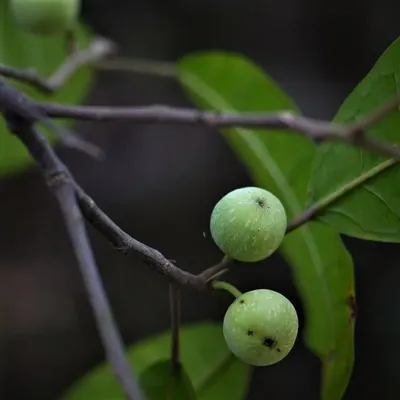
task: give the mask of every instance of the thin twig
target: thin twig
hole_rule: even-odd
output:
[[[116,46],[111,41],[102,37],[95,37],[88,48],[82,49],[72,53],[53,74],[50,78],[41,77],[35,69],[19,69],[4,65],[0,65],[0,75],[28,84],[47,94],[52,94],[65,84],[72,74],[85,65],[96,63],[116,52]]]
[[[222,260],[219,263],[212,266],[203,271],[199,276],[203,278],[206,282],[210,282],[210,281],[219,277],[228,271],[229,265],[235,261],[233,260],[227,256],[224,256]]]
[[[374,112],[373,119],[369,114],[356,124],[342,125],[296,115],[289,111],[276,113],[246,113],[240,114],[215,112],[155,105],[140,107],[71,106],[47,103],[40,103],[41,109],[51,118],[72,118],[76,120],[107,121],[129,121],[137,123],[169,124],[202,125],[210,128],[245,127],[291,131],[312,140],[319,141],[338,141],[345,142],[351,145],[361,147],[380,155],[400,160],[400,150],[395,144],[382,141],[369,136],[365,132],[367,128],[383,119],[399,105],[399,101],[396,97],[379,110]]]
[[[0,76],[0,84],[1,98],[0,111],[5,112],[11,111],[13,113],[17,114],[27,122],[33,123],[40,123],[48,128],[59,138],[61,142],[68,147],[76,149],[98,159],[105,157],[103,151],[96,145],[84,139],[76,133],[57,124],[47,117],[36,101],[17,89],[7,84],[4,78]]]
[[[250,112],[246,113],[238,113],[207,111],[191,108],[180,108],[163,105],[135,106],[93,106],[89,105],[73,106],[44,102],[39,103],[44,112],[49,116],[55,118],[71,118],[77,120],[100,121],[127,121],[141,123],[203,125],[211,128],[234,127],[244,127],[293,130],[303,132],[307,131],[311,137],[317,139],[327,135],[329,140],[345,133],[345,128],[341,125],[296,115],[291,111],[257,113]]]
[[[170,284],[169,287],[170,307],[171,329],[172,338],[171,349],[171,355],[172,373],[177,376],[179,374],[181,365],[180,360],[180,326],[181,314],[180,293],[180,289],[174,284]]]
[[[73,73],[83,66],[93,64],[115,53],[116,47],[114,43],[107,39],[102,37],[95,37],[93,41],[90,44],[88,48],[82,49],[72,53],[53,75],[47,80],[48,88],[53,92],[63,86]]]
[[[111,242],[116,249],[126,254],[130,252],[136,253],[145,264],[172,283],[178,284],[183,287],[191,287],[200,290],[204,290],[207,286],[205,281],[200,277],[179,268],[156,249],[150,247],[133,238],[110,219],[88,195],[76,184],[76,191],[81,209],[87,221],[107,239]]]
[[[142,398],[140,389],[132,370],[125,357],[124,346],[118,330],[102,283],[96,265],[84,224],[83,218],[77,202],[73,180],[68,170],[60,161],[43,135],[32,129],[30,123],[22,120],[17,116],[7,112],[6,117],[9,127],[19,138],[23,142],[33,158],[37,161],[43,172],[50,188],[54,193],[59,202],[73,247],[89,297],[96,322],[106,355],[112,369],[120,383],[128,400],[138,400]]]
[[[396,97],[354,124],[342,125],[296,115],[290,111],[275,113],[247,113],[239,114],[204,111],[156,105],[141,107],[70,106],[48,103],[39,104],[43,112],[54,118],[72,118],[76,120],[107,121],[129,121],[139,123],[145,123],[203,125],[211,128],[236,127],[248,127],[292,131],[314,141],[341,141],[370,151],[383,156],[400,160],[400,149],[395,144],[382,141],[366,135],[367,129],[380,121],[391,112],[398,109],[400,102],[399,96]],[[113,44],[106,39],[99,38],[98,42],[94,41],[90,47],[73,56],[50,80],[56,86],[78,67],[83,64],[90,63],[103,59],[108,52],[114,51]],[[15,71],[13,78],[25,78],[22,71]],[[30,70],[27,78],[32,79]],[[8,76],[11,70],[7,70]],[[33,80],[32,85],[37,81]]]
[[[178,267],[161,253],[157,250],[137,240],[124,231],[107,216],[87,193],[75,182],[75,189],[82,212],[88,222],[107,239],[118,250],[125,254],[132,252],[138,255],[143,262],[160,275],[169,281],[169,283],[177,284],[182,287],[189,287],[196,290],[206,290],[210,288],[208,284],[211,279],[221,275],[221,271],[227,270],[232,260],[225,256],[221,262],[206,269],[202,273],[195,275]]]
[[[177,69],[175,63],[169,62],[142,59],[122,58],[112,58],[105,60],[101,60],[94,65],[95,68],[104,71],[123,72],[154,76],[164,78],[175,78],[177,75]]]
[[[19,69],[5,65],[0,64],[0,75],[4,76],[4,77],[13,79],[29,85],[45,93],[50,93],[53,91],[49,87],[48,82],[43,78],[39,76],[36,70],[32,69]]]

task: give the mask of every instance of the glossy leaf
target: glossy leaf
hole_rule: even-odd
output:
[[[398,164],[384,162],[383,158],[367,151],[339,143],[325,143],[319,146],[315,161],[310,188],[310,194],[309,203],[319,200],[339,190],[345,185],[355,181],[362,181],[363,183],[327,208],[318,219],[336,228],[340,233],[366,240],[393,242],[400,242],[400,168]],[[370,71],[343,103],[334,119],[337,123],[349,123],[357,121],[370,112],[389,101],[400,91],[400,38],[386,50]],[[398,109],[389,115],[386,119],[369,130],[369,134],[378,138],[394,142],[400,142],[400,113]],[[371,179],[365,181],[363,177],[367,177],[374,168],[378,173]]]
[[[209,323],[196,324],[183,326],[180,333],[181,355],[181,362],[193,386],[198,400],[219,400],[223,398],[234,400],[242,400],[246,395],[250,379],[251,367],[237,359],[233,356],[227,347],[223,337],[221,324]],[[91,371],[79,381],[75,383],[62,399],[67,400],[85,400],[89,399],[104,400],[125,400],[124,396],[108,365],[104,364]],[[146,370],[155,364],[170,358],[171,336],[169,331],[140,341],[128,348],[128,358],[137,376],[141,376]]]
[[[0,63],[19,68],[33,68],[44,77],[48,77],[60,66],[67,55],[66,40],[61,36],[44,37],[26,33],[16,24],[13,17],[7,0],[0,0]],[[72,105],[82,102],[91,84],[93,71],[88,67],[80,68],[57,93],[52,95],[46,95],[27,85],[10,80],[13,85],[23,90],[29,95],[38,100],[64,103]],[[16,137],[11,135],[6,128],[4,121],[0,118],[0,136],[1,140],[0,161],[0,176],[7,174],[19,172],[31,164],[31,159],[28,153]],[[82,26],[77,31],[77,38],[79,46],[86,46],[90,39],[90,33],[88,29]],[[53,142],[55,137],[49,135]]]
[[[171,361],[169,358],[168,360],[160,361],[147,368],[140,376],[140,386],[144,393],[147,400],[196,400],[196,395],[194,389],[188,376],[184,368],[180,368],[174,375],[172,372],[172,366]]]
[[[350,377],[353,363],[353,326],[347,300],[354,292],[353,267],[351,258],[337,234],[330,228],[318,223],[313,223],[305,226],[287,235],[280,250],[292,268],[297,286],[301,294],[306,311],[307,319],[305,338],[308,345],[323,360],[324,376],[322,388],[322,396],[324,400],[339,400],[346,388]],[[267,112],[290,109],[297,112],[297,108],[284,92],[258,67],[243,57],[227,53],[212,52],[192,55],[185,58],[180,62],[180,79],[183,86],[196,104],[205,109],[223,112]],[[289,219],[302,212],[305,205],[308,181],[315,150],[312,143],[297,135],[280,131],[233,128],[221,130],[229,144],[247,168],[256,185],[267,189],[274,193],[283,201]]]

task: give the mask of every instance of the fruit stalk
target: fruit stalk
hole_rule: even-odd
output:
[[[217,280],[212,282],[212,287],[215,289],[221,289],[225,290],[231,294],[236,298],[239,298],[242,294],[237,288],[230,284],[226,282],[222,281],[217,281]]]

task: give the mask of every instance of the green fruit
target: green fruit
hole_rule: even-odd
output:
[[[220,249],[226,255],[235,260],[246,262],[257,262],[271,255],[281,244],[287,228],[287,219],[284,207],[278,198],[267,190],[255,187],[245,187],[233,191],[224,196],[215,206],[212,212],[210,222],[210,229],[213,240]]]
[[[80,0],[11,0],[11,9],[18,24],[26,30],[32,33],[46,35],[68,32],[72,28],[78,17],[80,5]]]
[[[242,294],[229,307],[225,315],[223,323],[223,331],[226,342],[233,354],[244,362],[256,366],[265,366],[274,364],[286,357],[293,347],[298,333],[298,318],[296,310],[290,301],[280,293],[265,289],[259,289]]]

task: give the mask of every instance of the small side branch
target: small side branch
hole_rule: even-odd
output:
[[[21,91],[8,84],[4,78],[0,76],[0,110],[4,113],[10,112],[17,115],[27,123],[28,122],[32,124],[40,123],[54,132],[58,137],[61,142],[68,147],[74,148],[98,159],[101,159],[104,155],[103,151],[97,146],[85,140],[76,133],[53,122],[41,109],[37,102]]]
[[[0,75],[12,79],[28,84],[47,94],[51,94],[60,89],[72,75],[81,67],[90,64],[94,64],[102,60],[115,53],[116,47],[114,43],[107,39],[102,37],[95,37],[88,48],[83,49],[72,52],[54,73],[51,77],[47,78],[42,77],[33,69],[19,69],[0,64]]]
[[[23,83],[25,83],[45,93],[52,93],[52,89],[49,86],[47,80],[39,76],[37,72],[33,69],[19,69],[4,65],[0,65],[0,75],[1,75],[7,78],[14,79]]]
[[[224,256],[220,262],[208,268],[202,272],[199,276],[205,280],[206,282],[210,282],[210,281],[219,277],[222,275],[226,272],[227,272],[230,266],[230,265],[235,261],[228,257],[229,256]]]
[[[47,80],[48,89],[54,92],[61,88],[70,77],[80,68],[86,65],[90,65],[102,60],[111,55],[116,51],[116,47],[112,41],[102,37],[95,37],[88,48],[78,50],[72,53],[53,75],[49,78]]]

